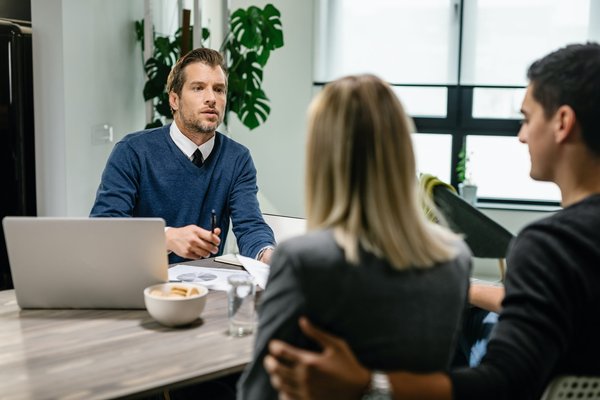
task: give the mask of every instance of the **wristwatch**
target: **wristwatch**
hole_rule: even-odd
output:
[[[371,375],[371,380],[369,386],[363,395],[361,400],[390,400],[392,392],[391,391],[391,386],[387,374],[380,371],[373,371]]]
[[[274,246],[270,245],[268,245],[261,249],[260,250],[257,255],[255,259],[260,261],[264,252],[267,250],[274,250],[275,248]]]

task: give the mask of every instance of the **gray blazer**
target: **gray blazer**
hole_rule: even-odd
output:
[[[451,360],[463,311],[466,305],[471,265],[470,251],[462,241],[456,243],[458,254],[455,259],[428,269],[413,269],[398,271],[385,261],[367,252],[362,251],[360,265],[347,264],[342,250],[336,243],[331,231],[319,231],[281,243],[273,256],[269,281],[260,306],[259,326],[255,344],[253,361],[247,366],[238,384],[238,399],[276,399],[277,395],[262,364],[270,339],[279,338],[297,346],[312,349],[319,348],[301,333],[297,319],[304,314],[318,326],[345,339],[361,363],[370,369],[385,370],[438,371],[447,369]]]

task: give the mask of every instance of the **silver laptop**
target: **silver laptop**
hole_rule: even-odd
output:
[[[9,260],[18,305],[22,308],[116,308],[125,309],[144,308],[143,289],[148,286],[168,281],[168,264],[164,232],[165,220],[152,218],[65,218],[43,217],[4,217],[3,224]]]

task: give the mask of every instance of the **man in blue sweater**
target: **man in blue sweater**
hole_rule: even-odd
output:
[[[257,198],[256,170],[247,148],[216,131],[223,119],[226,104],[227,82],[223,57],[215,50],[200,48],[191,51],[178,61],[169,75],[167,84],[170,105],[173,115],[173,123],[159,128],[132,133],[116,144],[107,162],[90,217],[160,217],[166,221],[166,241],[170,263],[207,257],[222,253],[222,236],[228,232],[230,217],[241,254],[269,263],[275,241],[272,230],[263,220]],[[217,219],[214,231],[212,217],[213,209]]]

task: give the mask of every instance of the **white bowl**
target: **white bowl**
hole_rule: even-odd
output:
[[[172,327],[186,325],[191,323],[198,319],[205,307],[208,290],[205,286],[195,284],[175,283],[165,283],[151,286],[144,289],[144,297],[146,308],[149,313],[155,320],[164,325]],[[172,286],[191,288],[196,288],[199,293],[188,297],[165,297],[152,295],[151,291],[158,290],[165,294],[170,293]]]

